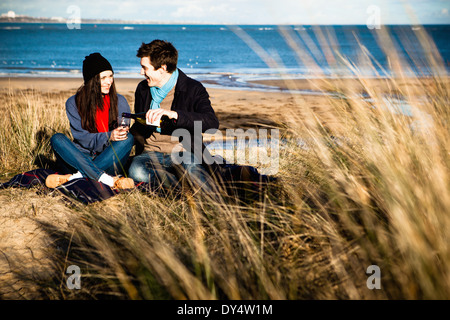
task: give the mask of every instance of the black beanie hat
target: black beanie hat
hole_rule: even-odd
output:
[[[104,71],[109,70],[113,71],[112,67],[108,60],[103,57],[100,53],[96,52],[97,53],[92,53],[88,56],[86,56],[84,61],[83,62],[83,74],[84,82],[85,84],[96,75]]]

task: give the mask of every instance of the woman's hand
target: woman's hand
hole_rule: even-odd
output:
[[[112,131],[110,139],[112,141],[122,141],[127,139],[127,135],[129,131],[129,127],[120,126],[118,127]]]

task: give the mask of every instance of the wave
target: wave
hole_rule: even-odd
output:
[[[5,27],[0,27],[0,29],[7,30],[19,30],[22,28],[18,26],[7,26]]]
[[[81,73],[81,71],[77,69],[68,68],[62,67],[33,67],[21,66],[17,65],[9,66],[2,65],[1,67],[0,65],[0,71],[4,71],[3,70],[11,72],[28,73],[40,72],[44,71],[51,72],[58,72],[77,73]]]

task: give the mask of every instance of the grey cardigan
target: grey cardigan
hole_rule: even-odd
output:
[[[78,112],[75,100],[75,95],[69,98],[66,102],[66,111],[68,119],[69,119],[71,132],[74,139],[73,141],[77,148],[83,152],[88,153],[92,155],[100,153],[109,145],[109,141],[112,131],[99,133],[91,133],[81,127],[81,118]],[[131,113],[130,108],[126,99],[121,95],[117,94],[118,98],[118,115],[120,115],[124,112]]]

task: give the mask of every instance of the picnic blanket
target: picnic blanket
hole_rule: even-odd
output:
[[[63,184],[54,189],[50,189],[45,186],[45,181],[48,175],[58,173],[51,169],[36,169],[16,175],[6,183],[0,183],[0,189],[11,188],[30,188],[40,186],[50,192],[60,192],[83,203],[87,204],[105,200],[120,193],[129,192],[129,190],[120,190],[114,189],[100,182],[84,178],[74,179]],[[235,183],[241,183],[243,179],[253,190],[258,191],[262,188],[263,184],[274,180],[275,178],[259,174],[256,168],[248,166],[243,166],[226,164],[219,167],[219,174],[221,179],[227,186],[228,190],[232,190],[231,186]],[[141,182],[135,184],[135,189],[161,196],[167,195],[166,190],[155,184]]]

